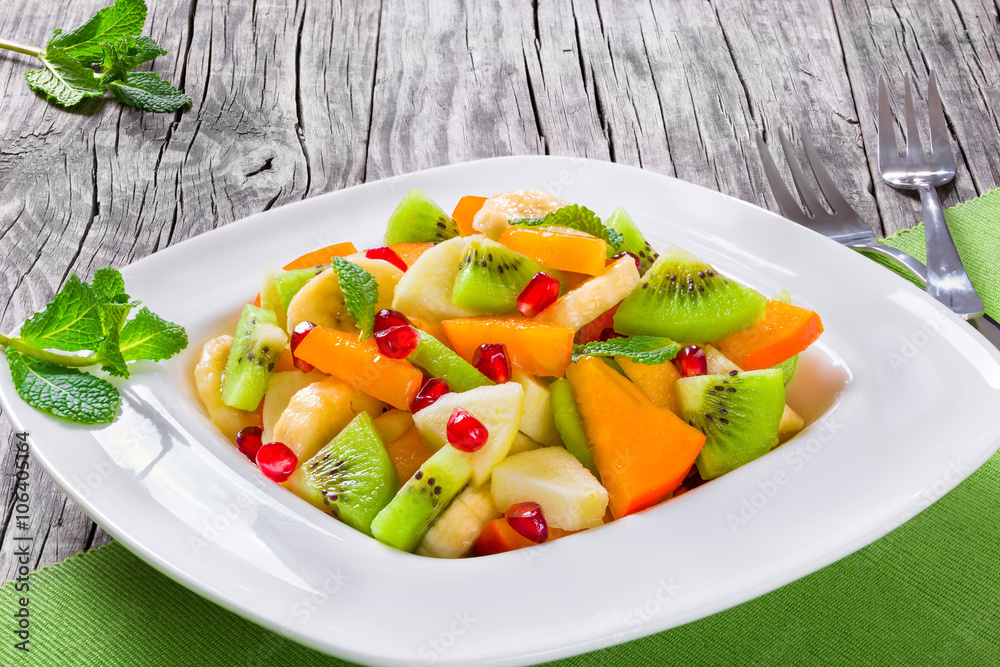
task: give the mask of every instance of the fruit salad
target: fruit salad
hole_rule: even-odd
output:
[[[803,419],[786,404],[785,388],[795,374],[799,356],[824,330],[818,314],[792,304],[787,292],[768,298],[674,244],[656,252],[623,207],[602,220],[589,209],[539,192],[521,191],[461,198],[451,215],[416,188],[405,196],[388,220],[383,245],[359,251],[349,242],[321,248],[263,274],[259,294],[246,304],[233,334],[207,340],[194,371],[198,393],[212,422],[264,475],[335,519],[396,549],[439,558],[483,556],[527,547],[590,529],[663,503],[766,454],[804,428]]]

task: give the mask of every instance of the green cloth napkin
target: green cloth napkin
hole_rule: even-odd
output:
[[[1000,453],[948,494],[887,536],[839,562],[753,601],[679,628],[554,664],[573,666],[786,664],[973,665],[1000,664]],[[318,653],[250,623],[176,584],[115,543],[30,574],[30,653],[15,649],[15,614],[21,594],[10,581],[0,591],[0,663],[7,665],[262,665],[285,664],[301,667],[350,664]],[[970,275],[994,318],[1000,313],[1000,189],[945,212]],[[895,235],[888,242],[924,259],[922,227]]]

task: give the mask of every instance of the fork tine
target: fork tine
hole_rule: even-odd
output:
[[[816,150],[810,135],[803,126],[800,130],[800,134],[809,165],[823,194],[834,213],[854,212],[852,208],[841,193],[825,168]]]
[[[879,150],[878,154],[880,169],[882,171],[899,161],[899,155],[894,133],[892,113],[884,77],[879,75],[879,98],[878,127],[877,125]]]
[[[906,156],[913,157],[923,155],[923,150],[921,145],[912,93],[911,77],[908,73],[905,78],[905,98],[906,128]]]
[[[932,155],[944,158],[950,157],[954,159],[950,140],[950,136],[943,110],[943,106],[938,87],[935,73],[931,71],[928,89],[928,112],[930,124]]]
[[[789,141],[782,130],[778,130],[779,137],[786,159],[791,171],[794,184],[807,211],[815,218],[825,213],[824,209],[807,182],[798,159]]]
[[[761,134],[756,132],[756,141],[758,149],[769,185],[783,216],[796,222],[804,223],[810,219],[803,212],[790,192],[787,188],[771,155],[765,144]]]

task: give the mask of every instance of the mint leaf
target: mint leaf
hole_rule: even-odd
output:
[[[21,399],[38,410],[83,424],[106,424],[112,422],[117,412],[119,401],[119,391],[107,381],[76,369],[48,363],[22,354],[9,347],[6,354],[15,388]]]
[[[527,227],[558,226],[570,228],[587,233],[604,240],[612,246],[615,250],[619,249],[624,240],[623,235],[616,230],[610,229],[603,224],[598,216],[588,209],[574,204],[559,209],[541,218],[527,218],[511,220],[510,224],[514,226]]]
[[[126,36],[113,43],[103,43],[104,55],[102,67],[105,71],[100,78],[101,83],[109,85],[113,81],[127,79],[128,73],[137,66],[167,52],[158,45],[152,38],[144,36]]]
[[[97,270],[91,284],[96,299],[99,304],[110,303],[126,303],[129,299],[124,289],[124,280],[119,271],[111,266],[106,266]]]
[[[572,358],[574,362],[585,356],[609,357],[624,356],[638,363],[647,364],[656,364],[663,363],[674,358],[683,346],[668,338],[648,336],[634,336],[613,338],[606,341],[597,341],[581,345],[574,345]]]
[[[103,96],[104,90],[94,72],[83,65],[67,53],[57,48],[48,48],[37,57],[45,64],[45,69],[26,72],[25,76],[27,83],[32,89],[45,95],[47,99],[65,107],[71,107],[86,98]]]
[[[134,304],[130,303],[123,304],[105,303],[98,308],[103,328],[105,332],[105,337],[98,351],[104,359],[102,369],[112,375],[127,378],[129,374],[126,363],[120,348],[120,333],[127,317]]]
[[[126,361],[143,360],[158,361],[172,356],[185,348],[188,343],[187,335],[183,327],[163,319],[144,307],[137,313],[136,317],[126,323],[121,332],[119,345],[121,354]]]
[[[61,49],[84,65],[100,62],[104,56],[102,43],[114,41],[122,37],[139,34],[142,30],[147,14],[147,9],[144,0],[117,0],[113,6],[101,9],[94,16],[81,26],[68,32],[57,30],[46,47],[56,47]]]
[[[349,314],[354,318],[361,333],[360,337],[362,341],[367,340],[372,332],[374,324],[375,305],[378,299],[378,286],[373,276],[366,270],[360,266],[338,257],[332,259],[332,266],[336,272],[341,289],[344,294],[346,306]]]
[[[44,310],[34,315],[23,324],[20,333],[20,338],[30,345],[40,348],[56,348],[67,351],[95,350],[105,334],[98,311],[98,304],[91,286],[82,282],[74,273]]]
[[[192,104],[191,98],[176,89],[169,82],[162,80],[155,72],[132,72],[124,80],[111,82],[108,86],[116,98],[121,102],[143,110],[158,112],[172,112]]]

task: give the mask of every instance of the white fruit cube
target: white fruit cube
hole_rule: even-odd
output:
[[[575,457],[562,447],[546,447],[525,452],[509,457],[493,469],[492,493],[497,510],[504,512],[512,505],[523,502],[535,502],[540,505],[549,526],[569,531],[583,530],[601,525],[608,505],[608,493],[596,478]]]

